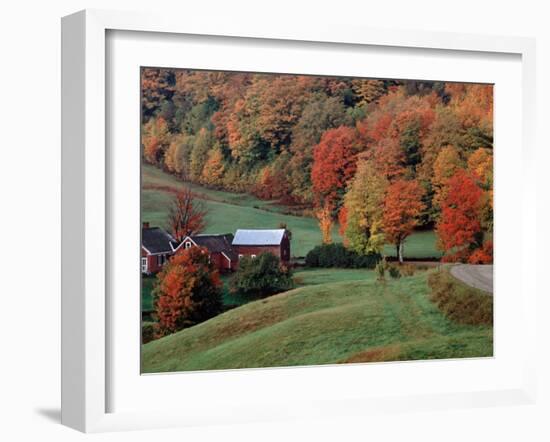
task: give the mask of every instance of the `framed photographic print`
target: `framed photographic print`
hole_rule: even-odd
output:
[[[248,23],[219,24],[203,22],[183,26],[171,18],[87,10],[63,19],[63,423],[84,431],[250,421],[401,410],[530,402],[535,388],[532,362],[535,290],[525,261],[534,233],[533,193],[528,192],[532,157],[533,42],[529,39],[380,31],[349,27],[331,30],[256,27]]]

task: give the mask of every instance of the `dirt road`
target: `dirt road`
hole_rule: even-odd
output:
[[[472,287],[485,291],[492,295],[493,293],[493,265],[471,265],[461,264],[451,267],[450,271],[453,276]]]

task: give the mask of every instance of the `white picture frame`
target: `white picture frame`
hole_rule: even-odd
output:
[[[519,230],[522,258],[534,254],[535,216],[536,198],[534,180],[535,43],[533,39],[396,30],[392,31],[371,29],[358,26],[333,26],[321,28],[311,25],[296,27],[289,24],[248,23],[244,21],[216,22],[202,16],[184,23],[176,17],[139,13],[87,10],[62,18],[62,357],[62,424],[87,432],[209,424],[212,418],[199,410],[193,414],[176,409],[156,411],[108,412],[108,396],[111,388],[108,371],[112,356],[107,337],[111,314],[107,297],[110,231],[107,227],[110,202],[106,127],[108,86],[106,79],[107,50],[106,36],[109,31],[132,31],[179,35],[217,36],[292,42],[333,43],[345,46],[367,45],[382,48],[423,49],[443,51],[465,51],[479,54],[512,54],[521,57],[521,148],[518,153],[522,159],[521,226]],[[359,415],[381,410],[389,412],[409,410],[533,403],[536,393],[534,338],[526,341],[521,361],[524,369],[521,384],[487,390],[479,389],[452,394],[444,389],[424,395],[391,395],[374,397],[329,397],[286,406],[254,407],[245,403],[235,405],[240,409],[248,411],[244,418],[233,418],[230,414],[217,416],[217,422],[236,422],[335,415]],[[536,292],[534,272],[521,257],[521,294],[523,315],[519,323],[525,330],[525,336],[535,336]],[[260,382],[267,382],[264,370]]]

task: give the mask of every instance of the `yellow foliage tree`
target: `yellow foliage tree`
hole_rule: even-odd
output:
[[[459,169],[460,169],[464,166],[457,149],[453,146],[449,145],[441,149],[437,156],[433,167],[432,186],[434,191],[433,206],[438,209],[441,207],[441,203],[445,198],[447,193],[448,181],[455,173]]]
[[[492,150],[485,148],[479,148],[470,155],[467,164],[468,169],[483,191],[480,211],[482,227],[488,232],[492,232],[493,228],[493,159]]]
[[[358,165],[356,174],[345,197],[344,204],[347,214],[347,225],[344,233],[350,248],[359,253],[365,254],[374,251],[380,251],[384,241],[384,236],[382,230],[382,210],[388,182],[384,176],[376,172],[370,161],[361,160]]]
[[[222,184],[222,180],[225,168],[223,161],[223,155],[220,149],[214,147],[209,153],[201,175],[201,182],[208,185],[215,186]]]

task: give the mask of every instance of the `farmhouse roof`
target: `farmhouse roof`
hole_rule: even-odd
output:
[[[171,253],[177,247],[178,243],[173,236],[160,227],[142,227],[142,245],[150,254],[165,253]]]
[[[223,253],[230,259],[235,261],[239,258],[232,247],[233,235],[229,233],[227,234],[202,234],[194,235],[190,237],[196,244],[200,246],[205,247],[212,253]]]
[[[238,229],[233,240],[232,244],[235,245],[261,246],[280,245],[285,233],[285,229]]]

